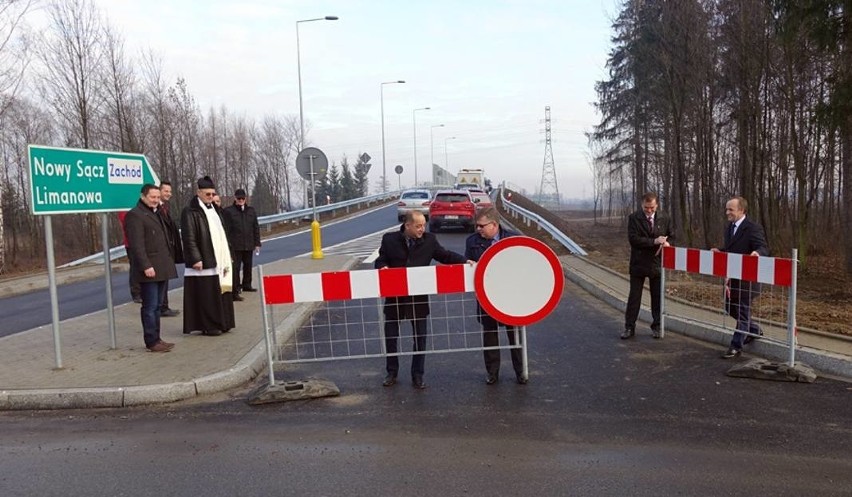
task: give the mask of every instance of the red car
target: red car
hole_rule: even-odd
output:
[[[479,190],[470,190],[470,192],[472,199],[475,204],[477,212],[494,206],[494,205],[489,195]]]
[[[436,232],[446,227],[461,227],[470,232],[474,232],[474,217],[476,209],[469,192],[465,190],[439,190],[435,195],[429,207],[429,228],[431,232]]]

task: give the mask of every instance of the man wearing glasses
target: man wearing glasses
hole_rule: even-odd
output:
[[[209,175],[198,180],[197,195],[190,200],[181,217],[181,232],[183,245],[185,266],[183,328],[184,335],[200,329],[204,335],[216,336],[235,327],[232,294],[232,266],[230,250],[225,230],[219,212],[214,205],[215,185]]]
[[[233,253],[233,297],[236,302],[244,300],[240,293],[257,291],[252,285],[252,273],[253,255],[259,252],[261,245],[258,217],[254,208],[248,205],[246,191],[241,188],[236,190],[234,195],[235,199],[233,204],[223,210],[223,217],[227,234]]]
[[[492,207],[481,210],[475,217],[475,223],[476,233],[467,237],[466,244],[465,257],[470,260],[478,261],[489,247],[501,239],[513,236],[519,236],[519,233],[501,227],[499,223],[500,217],[498,211]],[[505,327],[510,345],[516,345],[516,329],[512,326],[501,323],[484,311],[481,306],[477,304],[477,320],[483,325],[483,334],[484,358],[487,375],[486,382],[490,386],[498,382],[501,359],[499,349],[493,347],[499,347],[498,325]],[[526,384],[528,380],[523,374],[522,352],[520,348],[511,348],[510,352],[517,383],[522,385]]]

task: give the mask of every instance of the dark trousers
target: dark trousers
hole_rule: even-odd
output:
[[[252,287],[252,274],[253,250],[233,250],[233,292],[238,293],[242,290]],[[242,282],[240,278],[242,270]]]
[[[510,345],[517,345],[515,338],[516,331],[515,327],[500,323],[490,316],[486,314],[482,314],[479,319],[483,326],[483,347],[495,347],[499,346],[499,342],[498,325],[505,326],[508,339]],[[501,363],[501,349],[483,350],[486,372],[491,375],[498,375]],[[514,370],[517,375],[523,375],[523,367],[522,350],[519,348],[511,348],[510,354]]]
[[[387,354],[394,354],[398,352],[398,343],[400,320],[387,319],[384,326],[385,334],[386,350]],[[424,351],[426,346],[427,326],[427,318],[411,319],[414,334],[413,347],[413,351]],[[412,359],[411,372],[412,378],[423,376],[425,368],[425,354],[413,354]],[[399,360],[398,356],[392,356],[388,355],[386,359],[386,369],[388,373],[397,376],[399,369]]]
[[[645,279],[648,278],[649,281],[652,313],[652,329],[658,330],[660,326],[661,302],[660,289],[661,291],[661,278],[659,275],[650,277],[630,275],[630,288],[625,315],[625,329],[635,329],[635,324],[640,310],[642,293]]]
[[[160,312],[164,312],[170,309],[169,305],[168,292],[168,280],[164,282],[165,286],[164,288],[162,301],[160,307]]]
[[[140,311],[143,330],[144,340],[146,347],[150,347],[156,344],[160,339],[160,308],[166,283],[164,280],[159,282],[144,282],[140,283],[142,302]]]
[[[750,310],[752,299],[758,295],[760,290],[760,285],[738,280],[730,280],[726,289],[726,311],[730,316],[736,320],[736,330],[731,341],[731,348],[738,350],[742,349],[746,335],[741,332],[747,332],[756,335],[760,335],[760,327],[750,319]]]

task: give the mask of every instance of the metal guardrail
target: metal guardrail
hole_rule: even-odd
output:
[[[351,208],[366,204],[383,201],[400,196],[400,191],[388,191],[390,192],[319,206],[315,209],[318,214],[345,209],[348,214]],[[300,220],[313,217],[313,207],[276,214],[258,217],[258,221],[261,227],[267,227],[276,223]],[[62,265],[58,268],[72,267],[90,263],[103,263],[103,252],[97,253]],[[109,249],[109,256],[111,261],[127,256],[125,247],[121,245]]]
[[[567,248],[570,252],[576,255],[586,256],[587,254],[579,245],[539,215],[518,206],[513,203],[505,197],[505,190],[500,187],[499,194],[503,201],[503,206],[513,214],[513,217],[520,216],[528,226],[534,221],[557,241]]]

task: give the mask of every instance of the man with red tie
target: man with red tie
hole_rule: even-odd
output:
[[[652,191],[643,195],[642,209],[631,214],[628,219],[628,238],[631,248],[629,271],[630,277],[630,289],[625,314],[625,327],[620,339],[629,339],[635,335],[635,324],[639,313],[643,288],[645,279],[649,280],[651,299],[652,321],[651,327],[654,338],[658,339],[662,337],[660,330],[661,296],[661,257],[662,247],[668,247],[673,236],[673,231],[670,219],[658,210],[658,195]]]

